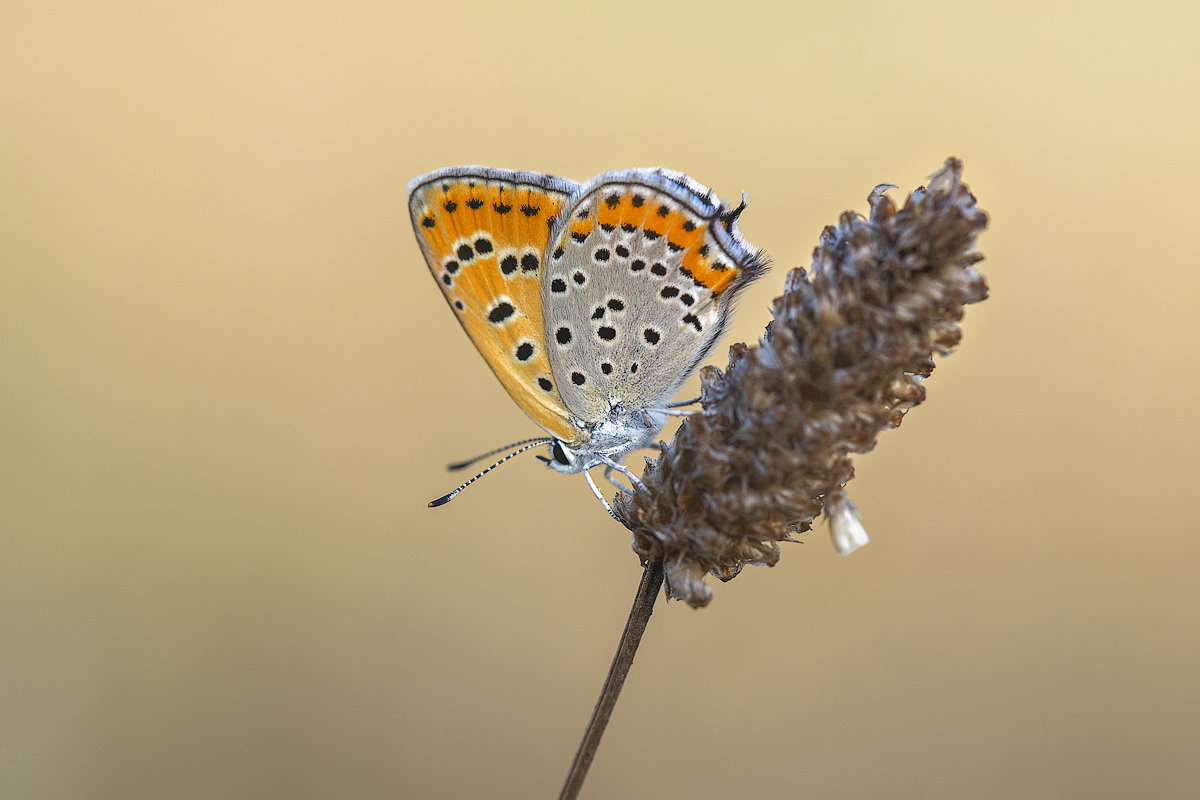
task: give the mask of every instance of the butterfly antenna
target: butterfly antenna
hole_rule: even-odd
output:
[[[546,444],[550,440],[542,439],[535,439],[527,442],[516,450],[506,455],[452,491],[428,503],[428,507],[439,507],[449,502],[464,489],[494,469],[517,455],[541,444]]]
[[[450,464],[446,467],[448,471],[456,471],[461,470],[483,459],[511,449],[512,448],[535,442],[545,444],[549,444],[552,440],[547,437],[536,437],[509,444],[481,454],[471,459]]]

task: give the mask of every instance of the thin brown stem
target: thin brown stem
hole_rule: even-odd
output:
[[[602,690],[558,800],[573,800],[577,798],[635,656],[664,579],[664,569],[662,560],[653,560],[646,566],[628,619]]]

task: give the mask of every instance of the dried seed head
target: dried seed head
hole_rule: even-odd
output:
[[[899,425],[905,413],[926,398],[922,381],[934,368],[933,355],[946,355],[959,341],[963,305],[985,299],[987,286],[973,265],[982,259],[973,246],[988,220],[961,179],[962,163],[950,158],[925,188],[914,191],[900,210],[884,195],[886,184],[869,194],[870,218],[848,212],[821,234],[810,271],[793,269],[772,309],[773,319],[759,345],[733,344],[725,372],[710,366],[701,370],[703,412],[690,418],[641,477],[645,486],[617,498],[614,508],[633,533],[633,549],[645,560],[663,558],[669,595],[699,608],[711,600],[706,573],[729,581],[747,564],[773,565],[779,557],[779,543],[811,528],[813,519],[825,508],[838,552],[848,553],[867,542],[855,508],[842,491],[854,474],[850,454],[870,451],[879,432]]]

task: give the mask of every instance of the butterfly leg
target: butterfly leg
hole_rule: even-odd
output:
[[[632,484],[639,489],[645,489],[643,482],[627,468],[622,464],[613,460],[601,457],[600,462],[607,465],[606,478],[610,471],[614,469],[629,478]],[[616,484],[623,490],[629,492],[626,487]]]
[[[597,461],[587,463],[582,471],[584,476],[593,493],[602,504],[610,516],[615,520],[619,522],[621,521],[609,504],[590,475],[588,470],[598,465],[603,462]]]
[[[676,410],[684,407],[698,403],[702,398],[698,396],[689,400],[676,402],[668,404],[662,408],[660,413],[670,416],[688,417],[698,412],[698,409],[694,410]]]
[[[615,480],[612,476],[614,469],[611,465],[605,465],[604,477],[613,485],[626,494],[633,494],[633,491],[625,485]]]

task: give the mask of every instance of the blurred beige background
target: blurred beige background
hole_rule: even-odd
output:
[[[446,309],[413,241],[403,201],[407,181],[432,168],[469,162],[587,177],[603,169],[660,164],[687,171],[726,197],[753,196],[742,229],[777,265],[745,298],[727,343],[758,337],[788,267],[806,264],[819,230],[885,180],[911,191],[953,153],[993,221],[980,243],[993,296],[966,314],[964,346],[937,369],[925,404],[863,459],[851,487],[874,541],[848,559],[835,556],[822,524],[772,570],[749,568],[702,611],[660,604],[586,788],[585,797],[1042,798],[1195,797],[1200,790],[1198,452],[1196,188],[1200,180],[1200,14],[1195,3],[964,3],[569,5],[10,3],[0,29],[0,794],[6,798],[531,798],[555,796],[606,670],[640,573],[625,532],[607,518],[580,479],[558,476],[528,457],[509,464],[439,511],[424,503],[455,485],[443,464],[538,432],[501,390]]]

